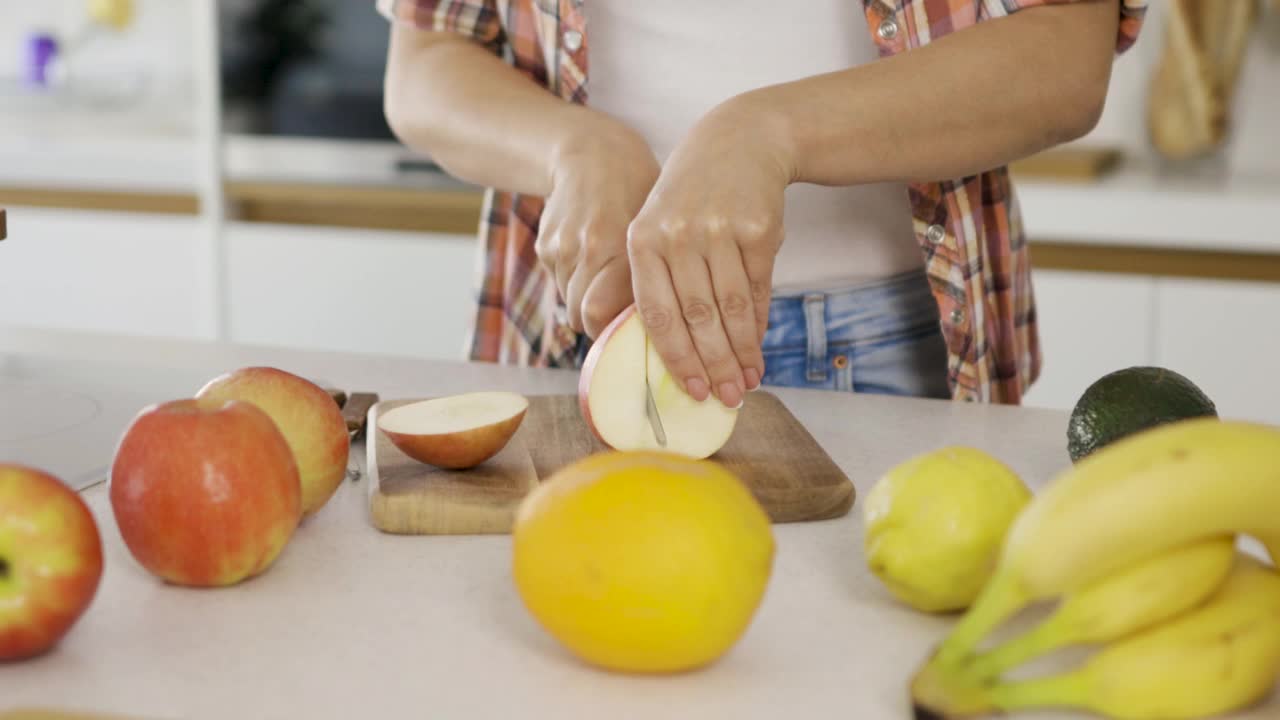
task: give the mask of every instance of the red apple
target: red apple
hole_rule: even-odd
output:
[[[421,462],[448,469],[466,469],[480,464],[503,449],[520,426],[528,407],[528,400],[519,394],[503,392],[475,392],[420,401],[396,407],[378,418],[378,427],[404,454]]]
[[[91,513],[81,497],[55,477],[33,468],[9,464],[0,466],[0,662],[35,657],[56,645],[88,608],[96,593],[104,566],[99,530]]]
[[[350,442],[347,426],[339,408],[329,393],[310,381],[282,370],[269,367],[248,367],[214,378],[199,391],[195,397],[216,400],[240,400],[252,403],[267,413],[283,433],[296,459],[302,486],[302,510],[304,517],[315,513],[328,502],[346,475]]]
[[[110,500],[122,537],[133,556],[145,569],[171,583],[201,587],[228,586],[262,573],[271,566],[290,539],[301,518],[301,493],[297,467],[285,438],[267,414],[248,402],[187,398],[149,407],[137,416],[126,431],[116,451],[110,479]]]
[[[633,305],[625,310],[606,327],[589,351],[581,371],[578,396],[583,417],[596,436],[605,444],[616,450],[662,449],[698,459],[709,457],[725,445],[735,427],[738,411],[727,407],[712,395],[700,403],[687,393],[682,383],[672,376],[649,340],[641,318]],[[648,422],[645,391],[646,358],[648,369],[648,379],[667,442],[663,449]]]

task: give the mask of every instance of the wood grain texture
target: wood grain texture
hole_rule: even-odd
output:
[[[1096,147],[1065,147],[1052,149],[1012,162],[1009,168],[1015,180],[1031,179],[1080,182],[1093,182],[1108,174],[1118,166],[1124,154],[1119,148]]]
[[[0,201],[10,206],[154,214],[192,216],[199,214],[199,199],[195,194],[152,191],[121,191],[31,187],[0,187]]]
[[[474,234],[478,229],[484,198],[483,192],[467,190],[441,190],[386,186],[352,186],[294,183],[234,181],[225,184],[232,216],[241,221],[399,231]]]
[[[1272,282],[1280,282],[1280,254],[1157,248],[1088,244],[1032,240],[1031,261],[1034,268],[1153,276]]]
[[[465,471],[446,471],[417,462],[404,455],[380,432],[375,431],[378,415],[415,399],[385,401],[375,405],[370,414],[371,431],[377,436],[367,444],[371,522],[382,531],[403,534],[492,534],[509,532],[519,503],[536,485],[559,469],[590,454],[608,449],[585,426],[574,395],[529,396],[530,405],[523,424],[502,452],[481,466]],[[775,395],[764,392],[750,393],[734,433],[724,448],[712,458],[742,478],[775,523],[828,520],[848,513],[855,500],[854,485]]]

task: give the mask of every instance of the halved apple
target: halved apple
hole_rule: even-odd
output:
[[[699,459],[713,455],[728,442],[736,423],[738,411],[724,406],[714,395],[701,402],[694,400],[668,371],[660,356],[649,341],[641,318],[633,305],[622,312],[600,335],[585,358],[579,384],[579,404],[586,423],[602,442],[616,450],[662,449]],[[650,385],[667,442],[662,448],[648,421],[645,392],[646,356]]]
[[[420,401],[397,407],[378,417],[378,428],[398,448],[414,460],[446,469],[466,469],[476,466],[495,455],[505,447],[521,424],[528,407],[528,400],[519,394],[504,392],[475,392]]]

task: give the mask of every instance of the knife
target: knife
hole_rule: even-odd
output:
[[[658,412],[649,381],[648,362],[650,351],[650,340],[646,335],[645,344],[644,373],[645,377],[646,411],[647,417],[658,443],[664,449],[667,445],[667,440],[660,416]]]
[[[348,395],[345,391],[338,389],[326,389],[340,408],[348,433],[350,442],[354,443],[366,433],[368,410],[380,399],[376,393],[353,392]],[[352,481],[358,480],[361,475],[359,468],[349,461],[347,476]]]
[[[367,424],[367,416],[370,409],[380,399],[376,393],[352,392],[342,405],[342,414],[345,421],[351,441],[357,441],[365,431]]]

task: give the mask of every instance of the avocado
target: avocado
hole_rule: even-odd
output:
[[[1070,417],[1067,430],[1068,452],[1073,463],[1101,448],[1126,436],[1166,423],[1203,416],[1217,417],[1216,405],[1201,389],[1181,374],[1167,368],[1147,366],[1136,366],[1115,371],[1100,378],[1087,388],[1076,404]]]

